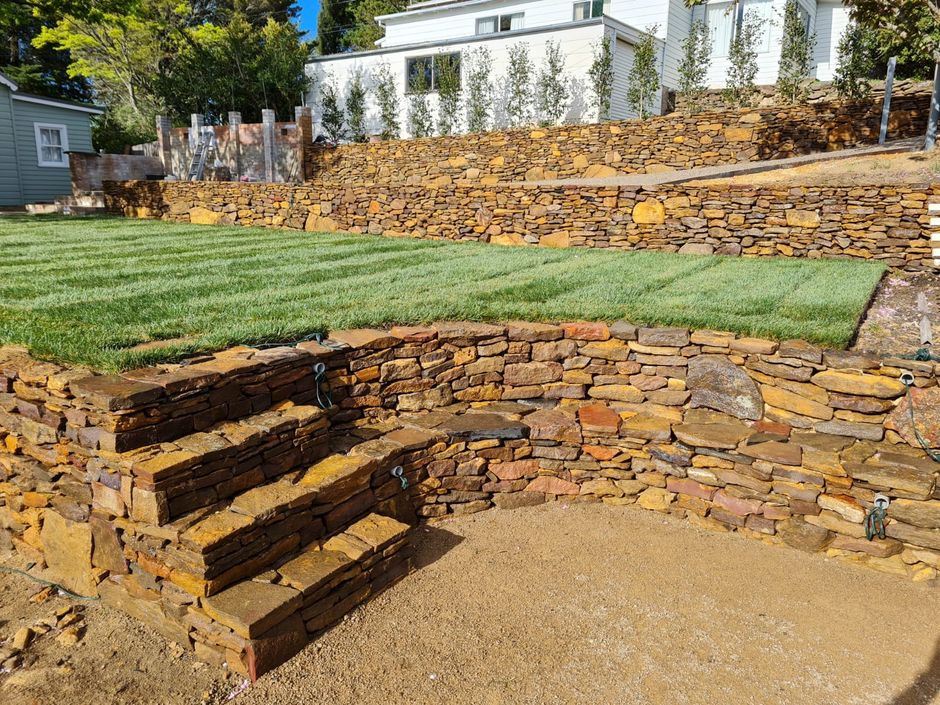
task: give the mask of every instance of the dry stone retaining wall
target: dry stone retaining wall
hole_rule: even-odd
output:
[[[928,201],[940,199],[940,184],[841,187],[811,186],[773,188],[676,184],[654,187],[535,185],[500,184],[483,188],[464,181],[437,187],[398,185],[312,183],[301,186],[262,184],[159,182],[113,182],[106,184],[106,203],[113,213],[194,223],[284,227],[314,231],[345,231],[433,239],[472,240],[501,244],[660,250],[757,256],[848,257],[879,260],[897,270],[920,271],[934,269]]]
[[[304,156],[306,179],[336,183],[365,182],[447,185],[459,179],[487,187],[503,180],[533,180],[614,176],[618,174],[646,173],[778,158],[878,143],[882,102],[874,98],[867,100],[713,112],[691,116],[675,114],[650,119],[478,133],[454,136],[343,145],[336,148],[313,145]],[[891,139],[920,136],[925,130],[930,104],[930,90],[894,99],[888,133]]]
[[[940,569],[940,465],[928,459],[912,430],[901,372],[910,371],[922,436],[940,449],[940,365],[823,350],[796,340],[777,342],[712,331],[587,322],[490,324],[450,322],[429,326],[332,332],[327,341],[263,350],[242,347],[176,364],[106,376],[34,360],[21,350],[0,349],[0,541],[47,570],[45,575],[126,611],[208,661],[228,665],[254,678],[282,662],[353,607],[411,571],[410,527],[421,518],[523,506],[557,499],[627,505],[684,516],[699,524],[839,557],[907,578],[931,581]],[[891,498],[886,539],[865,540],[863,520],[879,492]],[[336,405],[326,411],[315,405],[314,364],[324,363]],[[407,489],[391,471],[401,465]]]

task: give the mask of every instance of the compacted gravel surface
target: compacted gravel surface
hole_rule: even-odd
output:
[[[249,686],[243,679],[199,663],[135,621],[93,603],[82,604],[82,638],[76,645],[60,645],[55,629],[36,638],[24,653],[24,664],[0,677],[0,703],[14,705],[162,704],[309,705],[685,704],[916,705],[940,702],[940,590],[841,562],[698,527],[687,521],[630,507],[557,503],[513,511],[490,511],[417,529],[419,570],[360,609],[288,663]],[[27,599],[39,589],[23,578],[0,574],[0,641],[74,603],[57,596],[38,606]]]

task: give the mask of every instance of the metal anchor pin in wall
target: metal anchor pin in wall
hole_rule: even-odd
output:
[[[399,465],[400,466],[396,466],[390,471],[392,476],[397,478],[400,480],[402,489],[407,489],[409,485],[408,479],[405,476],[403,467]]]

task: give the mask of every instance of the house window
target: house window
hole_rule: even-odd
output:
[[[573,20],[578,21],[601,17],[604,13],[605,0],[586,0],[574,3],[573,10]]]
[[[745,0],[737,4],[726,2],[708,3],[705,9],[705,20],[710,32],[712,43],[712,57],[727,57],[733,37],[740,30],[745,16],[757,18],[762,23],[761,32],[756,48],[759,54],[770,50],[770,26],[772,19],[772,0]]]
[[[513,13],[509,14],[479,18],[476,21],[476,34],[479,35],[518,30],[523,28],[524,20],[524,13]]]
[[[458,81],[460,80],[460,52],[446,53],[427,56],[411,57],[406,59],[406,93],[412,93],[419,85],[422,76],[425,90],[438,91],[440,74],[450,61],[456,70]]]
[[[35,136],[37,150],[38,166],[45,167],[69,167],[67,152],[69,148],[68,143],[67,129],[65,125],[54,124],[34,123]]]

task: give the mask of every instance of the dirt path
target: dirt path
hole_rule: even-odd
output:
[[[422,556],[444,555],[357,612],[315,644],[235,700],[236,705],[286,705],[290,703],[495,705],[506,703],[768,704],[912,705],[940,701],[935,695],[940,683],[940,591],[871,571],[728,534],[713,533],[674,519],[630,508],[556,504],[511,512],[486,512],[446,523],[424,536]],[[902,695],[932,663],[932,674],[917,693]]]
[[[422,569],[359,610],[293,660],[229,701],[241,682],[195,662],[131,620],[90,603],[83,612],[88,631],[75,646],[60,646],[53,631],[38,638],[25,653],[32,663],[0,678],[0,703],[56,705],[229,702],[239,705],[418,705],[579,704],[686,704],[917,705],[940,702],[940,590],[845,564],[729,534],[712,533],[676,519],[631,508],[556,504],[514,511],[490,511],[419,530]],[[0,576],[0,634],[4,637],[70,603],[59,597],[35,606],[26,598],[37,589],[24,579]]]
[[[883,279],[860,327],[854,350],[878,354],[893,355],[913,354],[921,346],[919,322],[921,315],[918,311],[917,298],[920,293],[925,294],[928,304],[928,315],[933,328],[933,338],[932,353],[940,353],[940,276],[934,273],[907,274],[896,273],[887,276]]]

